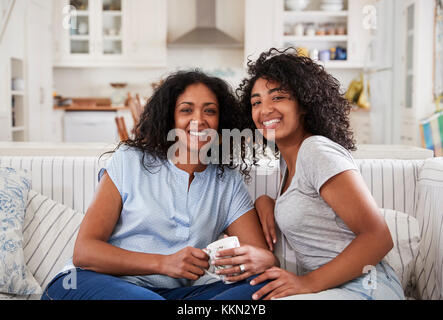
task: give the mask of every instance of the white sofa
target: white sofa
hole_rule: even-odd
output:
[[[443,205],[443,158],[409,160],[393,159],[357,159],[360,171],[369,189],[380,207],[404,212],[418,220],[421,233],[420,251],[413,263],[409,289],[407,293],[409,298],[418,299],[443,299],[443,289],[443,213],[441,209]],[[92,199],[97,183],[97,174],[107,159],[88,156],[20,156],[15,153],[11,156],[6,149],[0,149],[0,166],[4,166],[29,170],[32,176],[31,189],[67,206],[84,213]],[[252,172],[253,179],[248,188],[253,199],[265,193],[275,198],[280,177],[279,168],[275,167],[261,168]],[[60,247],[67,252],[48,253],[40,259],[53,259],[39,264],[39,275],[30,267],[31,271],[43,289],[51,278],[58,272],[65,262],[62,258],[70,255],[75,237],[70,237],[70,244]],[[294,254],[284,238],[279,234],[276,251],[283,267],[297,273]],[[0,293],[0,299],[38,299],[40,295],[26,296],[13,296]],[[422,151],[416,154],[418,158],[426,158],[430,154]],[[44,278],[40,274],[46,274]]]

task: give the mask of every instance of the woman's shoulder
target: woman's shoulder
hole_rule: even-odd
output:
[[[112,153],[112,161],[119,162],[123,165],[132,165],[134,161],[142,161],[142,160],[146,163],[154,164],[157,165],[159,161],[152,155],[147,151],[142,150],[138,148],[122,144]]]
[[[305,171],[308,170],[326,170],[329,168],[343,166],[349,166],[356,167],[355,162],[350,152],[346,148],[326,137],[322,136],[311,136],[304,140],[297,156],[297,167]]]
[[[335,155],[339,155],[347,158],[352,159],[351,153],[345,148],[339,144],[324,136],[319,135],[315,135],[309,137],[304,140],[300,148],[299,153],[301,157],[306,157],[306,156],[312,160],[313,157],[317,158],[322,156]]]

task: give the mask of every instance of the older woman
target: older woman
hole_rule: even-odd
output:
[[[100,173],[101,180],[96,195],[83,220],[74,249],[73,260],[53,279],[44,292],[42,299],[250,299],[254,291],[262,285],[252,287],[248,281],[240,281],[233,284],[228,284],[204,274],[209,267],[208,256],[202,249],[218,238],[221,233],[238,237],[243,249],[235,255],[239,262],[234,267],[236,273],[243,271],[245,275],[259,274],[278,262],[267,248],[254,207],[240,175],[232,163],[204,163],[199,155],[201,151],[206,151],[210,133],[241,126],[240,108],[228,85],[224,81],[197,71],[175,73],[167,78],[150,99],[135,130],[135,138],[122,143],[106,167]],[[70,277],[76,281],[75,288],[64,284]],[[171,130],[178,132],[176,140],[168,141]],[[252,258],[256,259],[253,269],[244,270]]]

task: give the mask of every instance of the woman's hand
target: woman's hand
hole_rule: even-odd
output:
[[[275,244],[277,240],[275,228],[275,221],[274,214],[275,200],[266,195],[263,195],[256,199],[255,203],[255,207],[258,214],[265,238],[267,243],[270,250],[273,251],[273,244]]]
[[[315,292],[310,287],[312,284],[307,276],[297,276],[290,272],[277,267],[272,267],[265,272],[254,279],[250,283],[252,286],[268,280],[273,280],[254,293],[252,297],[255,301],[265,296],[263,300],[267,300],[285,297],[292,295],[310,293]]]
[[[208,256],[203,250],[191,247],[187,247],[173,254],[165,256],[161,263],[161,267],[162,273],[173,278],[183,278],[192,280],[196,280],[205,273],[204,269],[209,269]]]
[[[269,250],[249,245],[244,245],[239,247],[230,249],[222,250],[216,255],[217,259],[212,262],[216,266],[232,265],[232,267],[224,269],[217,270],[217,274],[225,276],[225,280],[233,282],[244,280],[251,276],[264,272],[267,269],[275,265],[278,261],[273,254]]]

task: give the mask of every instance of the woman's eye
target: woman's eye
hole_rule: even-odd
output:
[[[191,108],[183,108],[182,110],[181,108],[181,112],[186,113],[188,113],[192,111]]]
[[[260,104],[262,102],[258,101],[253,102],[251,103],[252,107],[254,107]]]
[[[277,101],[282,100],[286,98],[283,96],[277,96],[272,98],[274,99],[272,100]]]
[[[215,109],[208,109],[204,111],[207,113],[212,114],[217,114],[217,110]]]

